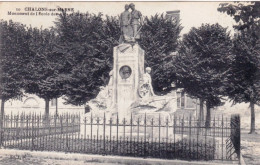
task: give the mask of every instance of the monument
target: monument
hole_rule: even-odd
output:
[[[121,43],[127,40],[130,40],[133,35],[133,33],[132,28],[130,22],[131,24],[131,13],[127,10],[129,10],[129,6],[127,3],[125,6],[125,11],[122,13],[121,14],[119,19],[121,34],[120,40],[119,42]]]
[[[129,5],[132,11],[131,14],[131,24],[133,32],[133,37],[136,39],[140,39],[140,30],[142,26],[143,22],[143,20],[141,12],[135,9],[135,5],[132,3]]]
[[[88,102],[91,109],[91,113],[98,116],[103,115],[102,111],[111,116],[119,116],[120,119],[125,118],[129,118],[132,114],[141,116],[145,113],[150,113],[152,117],[159,116],[158,113],[165,112],[168,116],[169,112],[175,109],[174,103],[170,102],[175,99],[174,97],[158,96],[155,95],[153,90],[151,77],[150,75],[152,70],[149,66],[144,69],[144,59],[145,53],[143,49],[139,46],[138,42],[140,38],[140,33],[143,23],[142,15],[141,12],[135,9],[135,5],[132,3],[129,5],[125,5],[125,11],[120,14],[120,27],[121,31],[120,44],[113,49],[113,68],[110,72],[110,79],[108,85],[100,88],[100,92],[96,98]],[[129,12],[129,8],[133,11]]]

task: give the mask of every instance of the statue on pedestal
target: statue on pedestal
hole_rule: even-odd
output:
[[[139,89],[139,94],[141,98],[148,98],[154,96],[155,96],[152,85],[152,82],[150,74],[151,72],[151,68],[149,67],[146,68],[146,72],[147,73],[143,74],[143,78]]]
[[[133,32],[130,24],[131,20],[131,13],[127,10],[129,10],[129,6],[127,3],[125,6],[125,11],[122,13],[121,13],[119,21],[120,25],[121,33],[121,39],[122,41],[120,42],[125,41],[129,41],[133,35]]]
[[[131,9],[132,10],[131,15],[131,24],[133,32],[133,38],[136,39],[140,39],[140,30],[143,23],[143,20],[141,12],[135,9],[135,6],[132,2],[129,6]]]
[[[130,5],[126,4],[125,7],[125,11],[121,13],[120,18],[120,22],[121,35],[119,41],[119,43],[127,42],[128,43],[133,43],[137,40],[135,39],[140,39],[140,32],[143,22],[143,20],[141,12],[135,9],[135,6],[132,2]],[[127,10],[129,10],[130,7],[132,9],[131,13]]]

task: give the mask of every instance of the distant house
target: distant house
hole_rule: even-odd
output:
[[[199,112],[199,103],[198,99],[194,99],[188,96],[183,90],[184,89],[177,89],[176,94],[176,99],[177,109],[176,113],[177,115],[181,115],[190,116],[190,115],[195,116],[197,117]]]
[[[5,103],[5,114],[19,114],[24,113],[28,114],[29,113],[44,114],[45,110],[45,101],[37,96],[33,94],[25,94],[25,96],[16,100],[10,100]],[[58,114],[67,113],[84,113],[85,109],[84,106],[76,106],[69,104],[64,104],[65,100],[61,97],[57,99],[52,99],[49,106],[50,106],[49,110],[50,114],[55,114],[57,110],[58,113]],[[56,103],[57,100],[57,104]],[[57,109],[56,108],[57,105]]]

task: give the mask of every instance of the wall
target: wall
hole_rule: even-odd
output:
[[[33,113],[40,114],[44,114],[45,110],[45,101],[37,96],[32,94],[24,94],[26,95],[19,100],[10,100],[5,103],[5,114],[17,114],[24,113],[28,114]],[[58,99],[58,114],[67,113],[84,113],[84,106],[75,106],[68,104],[69,105],[64,104],[65,100],[61,97],[59,98]],[[56,105],[55,101],[57,99],[50,101],[50,111],[49,109],[50,114],[55,114],[56,112]],[[0,105],[1,107],[1,103]]]

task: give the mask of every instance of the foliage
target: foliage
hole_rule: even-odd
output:
[[[221,97],[225,94],[226,88],[228,81],[227,77],[230,72],[230,68],[229,66],[233,60],[231,54],[232,44],[230,36],[226,28],[224,28],[218,24],[208,25],[210,24],[205,24],[198,28],[192,28],[189,33],[184,35],[182,43],[180,47],[179,54],[176,58],[175,66],[178,83],[179,86],[183,87],[185,92],[191,96],[200,99],[202,103],[205,101],[207,110],[205,126],[209,127],[211,118],[210,112],[210,108],[221,105]]]
[[[63,77],[62,71],[64,68],[63,55],[57,52],[55,47],[56,41],[56,37],[54,31],[46,29],[43,30],[35,28],[33,29],[32,28],[28,29],[29,38],[30,44],[30,49],[33,53],[28,64],[26,66],[27,73],[26,74],[25,85],[24,87],[26,92],[35,94],[41,98],[43,98],[47,104],[50,100],[58,97],[62,95],[64,90],[63,89]],[[45,112],[48,114],[49,110],[46,104]]]
[[[253,38],[245,33],[239,35],[234,38],[234,45],[233,52],[235,60],[233,61],[232,66],[232,75],[229,76],[229,80],[228,93],[229,97],[236,103],[247,102],[253,102],[255,105],[259,100],[260,102],[260,98],[259,91],[260,93],[259,68],[259,62],[260,58],[259,54],[260,50],[260,40],[259,40],[254,44]]]
[[[238,30],[251,29],[259,28],[260,19],[259,21],[260,13],[260,2],[241,2],[232,4],[228,3],[221,3],[218,9],[219,12],[222,12],[227,14],[234,18],[234,19],[238,24],[233,26],[235,27],[234,28]],[[260,33],[259,31],[254,31],[259,35]]]
[[[192,28],[189,33],[184,35],[181,47],[180,46],[179,54],[176,58],[176,62],[175,65],[177,74],[177,78],[180,82],[185,91],[192,96],[199,98],[207,102],[210,108],[216,106],[220,104],[220,99],[223,94],[225,90],[225,84],[227,80],[226,76],[228,75],[229,71],[229,65],[232,60],[232,56],[230,56],[230,52],[232,47],[230,36],[226,28],[221,27],[219,24],[210,25],[206,24],[198,28]]]
[[[56,31],[59,37],[58,52],[64,55],[64,61],[66,61],[64,73],[68,78],[64,87],[67,102],[76,105],[81,105],[85,103],[89,100],[95,98],[99,91],[99,87],[107,84],[110,70],[112,69],[112,62],[113,48],[117,43],[118,38],[119,40],[120,30],[118,24],[118,20],[114,17],[107,17],[103,19],[101,14],[96,15],[87,13],[84,14],[80,13],[75,13],[68,15],[64,12],[56,22]]]
[[[113,65],[113,47],[119,45],[118,40],[120,36],[120,31],[118,18],[106,16],[104,19],[101,13],[97,15],[86,13],[76,13],[69,15],[63,13],[57,21],[56,24],[56,30],[60,38],[59,47],[60,52],[63,54],[67,62],[66,66],[67,70],[67,75],[72,78],[67,81],[65,89],[67,102],[75,105],[79,105],[83,104],[91,99],[95,98],[99,91],[99,87],[108,84],[109,73]],[[138,43],[142,46],[146,53],[146,66],[149,66],[153,68],[153,72],[152,76],[153,80],[153,84],[155,91],[159,92],[170,89],[174,76],[172,72],[172,58],[171,53],[177,49],[177,41],[181,28],[177,23],[170,22],[162,15],[156,15],[150,18],[147,18],[142,30],[142,39]]]
[[[230,98],[235,102],[233,103],[242,102],[250,102],[251,112],[251,127],[250,133],[255,133],[255,118],[254,105],[260,101],[260,94],[259,96],[260,88],[260,82],[259,78],[260,74],[260,64],[259,66],[260,54],[260,2],[254,2],[246,3],[238,3],[232,4],[226,3],[220,4],[218,11],[229,14],[238,23],[233,27],[239,31],[234,38],[234,43],[233,54],[235,59],[232,65],[232,76],[229,76],[229,83],[227,93]]]
[[[23,76],[25,71],[24,69],[24,65],[28,60],[31,54],[29,50],[29,43],[28,43],[26,30],[24,25],[10,21],[9,22],[1,20],[0,25],[0,33],[1,31],[0,40],[0,93],[0,97],[2,100],[2,114],[4,110],[4,102],[10,99],[15,99],[22,95],[21,89],[23,84],[22,85]]]
[[[166,19],[165,15],[157,15],[151,17],[151,18],[146,17],[145,22],[142,28],[142,37],[139,43],[145,51],[145,66],[148,66],[152,68],[152,81],[154,90],[157,94],[162,93],[166,93],[172,89],[172,83],[176,78],[174,70],[174,57],[173,52],[175,52],[178,46],[178,40],[180,37],[180,33],[182,29],[181,25],[176,21],[170,21]]]
[[[229,87],[228,91],[229,97],[233,99],[235,103],[240,102],[248,102],[252,101],[254,104],[258,102],[260,98],[258,93],[259,83],[259,71],[260,67],[259,63],[260,55],[259,57],[260,47],[260,25],[259,27],[260,19],[260,2],[252,2],[248,3],[238,3],[232,4],[226,3],[220,4],[218,11],[226,13],[232,17],[238,24],[233,26],[240,32],[234,36],[234,43],[233,54],[235,59],[232,66],[232,76],[229,77]]]

